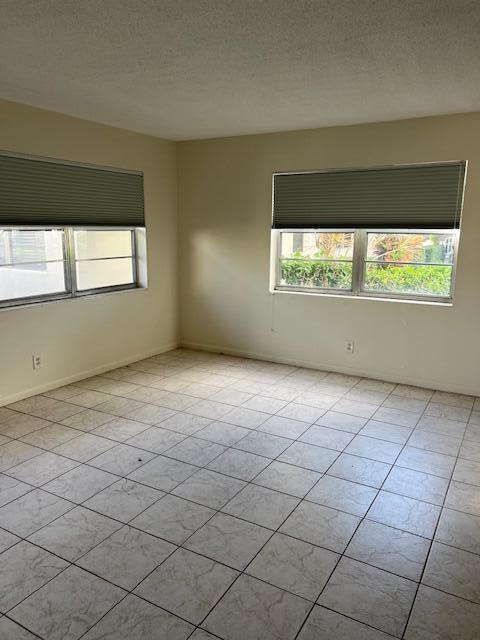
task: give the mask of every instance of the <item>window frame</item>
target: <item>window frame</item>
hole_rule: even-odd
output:
[[[365,299],[381,299],[399,301],[407,301],[428,302],[446,304],[452,304],[456,277],[457,258],[459,241],[459,229],[422,229],[378,228],[298,228],[272,229],[272,257],[273,257],[271,290],[281,292],[296,292],[317,295],[344,296]],[[417,234],[440,234],[451,233],[453,237],[453,257],[449,296],[436,296],[424,294],[400,293],[365,290],[365,277],[367,261],[368,233]],[[353,233],[352,284],[351,289],[343,289],[312,287],[302,287],[280,284],[281,244],[281,233],[320,233]]]
[[[143,288],[139,281],[138,264],[138,251],[136,235],[136,227],[128,226],[107,226],[77,225],[73,226],[51,225],[0,225],[1,230],[39,231],[58,230],[63,232],[62,243],[62,254],[64,273],[65,291],[31,296],[26,296],[5,300],[0,300],[0,310],[48,302],[79,298],[108,293]],[[91,261],[131,257],[133,282],[124,284],[100,287],[84,290],[78,290],[77,286],[76,269],[77,260],[75,255],[74,236],[74,230],[117,231],[131,231],[132,256],[117,256],[109,258],[95,258],[81,261]]]

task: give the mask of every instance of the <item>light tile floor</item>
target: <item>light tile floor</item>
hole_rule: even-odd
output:
[[[0,408],[0,638],[7,640],[186,640],[388,640],[478,640],[480,636],[480,398],[264,362],[179,349]]]

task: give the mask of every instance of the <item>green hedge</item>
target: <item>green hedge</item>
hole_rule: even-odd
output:
[[[451,266],[402,266],[383,264],[378,266],[367,265],[366,282],[366,288],[373,291],[399,293],[412,293],[439,296],[450,296]],[[346,289],[351,288],[352,266],[347,263],[312,262],[286,259],[281,262],[281,279],[284,284],[301,287],[312,287]]]

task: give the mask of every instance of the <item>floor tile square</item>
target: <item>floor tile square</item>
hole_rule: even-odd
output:
[[[418,449],[422,449],[450,456],[457,456],[459,451],[462,440],[462,436],[448,436],[424,430],[416,429],[413,432],[407,444]]]
[[[112,416],[106,413],[98,411],[92,409],[88,409],[67,418],[62,421],[63,425],[85,432],[89,432],[98,427],[112,420]]]
[[[456,481],[451,481],[445,502],[446,507],[474,515],[480,516],[480,494],[478,487]]]
[[[54,448],[52,452],[80,462],[86,462],[100,454],[115,446],[115,444],[112,440],[87,433],[79,436],[59,446]]]
[[[215,509],[220,509],[236,494],[245,486],[245,482],[207,469],[201,469],[187,479],[172,491],[173,494]]]
[[[293,640],[308,612],[310,607],[310,602],[243,574],[229,590],[205,621],[202,626],[209,631],[227,640],[287,640]]]
[[[199,431],[196,432],[196,437],[227,446],[231,446],[240,440],[250,432],[250,430],[245,428],[223,422],[216,421],[211,423]]]
[[[270,458],[274,459],[287,449],[293,442],[293,440],[258,431],[252,431],[233,446],[238,449]]]
[[[15,544],[20,541],[19,537],[3,529],[0,529],[0,553],[1,553],[11,547]]]
[[[316,605],[310,614],[297,639],[300,640],[391,640],[391,636],[357,621],[335,612]]]
[[[66,442],[67,442],[80,435],[83,432],[58,424],[53,424],[23,436],[21,441],[33,446],[48,450]]]
[[[37,487],[43,485],[58,476],[78,466],[78,463],[56,454],[50,452],[46,452],[8,469],[7,474],[21,481]]]
[[[402,449],[401,445],[357,434],[344,451],[346,453],[363,457],[385,463],[393,464]]]
[[[308,600],[315,601],[329,578],[340,556],[332,552],[295,539],[280,533],[276,533],[249,565],[246,572],[251,575]]]
[[[259,429],[257,430],[286,438],[295,439],[301,436],[308,428],[308,423],[301,421],[279,416],[271,416],[257,428]]]
[[[228,449],[209,464],[208,468],[233,477],[239,479],[250,481],[270,463],[270,459],[250,453],[234,449]]]
[[[462,459],[458,459],[455,466],[454,472],[452,477],[454,481],[470,484],[480,487],[480,462]],[[8,472],[13,475],[11,470]]]
[[[370,487],[331,476],[325,475],[318,482],[310,491],[306,497],[307,500],[353,514],[359,516],[365,515],[378,492],[376,489]]]
[[[284,462],[322,473],[326,471],[338,457],[339,453],[333,450],[301,442],[295,442],[279,457],[279,461]]]
[[[445,508],[442,511],[435,534],[435,540],[442,542],[451,546],[478,554],[480,554],[480,517]]]
[[[440,513],[440,507],[418,500],[386,492],[381,490],[367,514],[368,519],[400,529],[414,534],[423,536],[432,539]]]
[[[421,412],[414,412],[401,409],[382,406],[377,410],[373,416],[374,420],[382,421],[386,423],[412,428],[416,426],[421,416]]]
[[[160,455],[148,462],[129,475],[129,479],[149,486],[162,491],[170,491],[197,471],[198,467]]]
[[[225,592],[237,576],[238,572],[213,561],[184,549],[179,549],[151,574],[136,588],[135,593],[173,613],[195,624],[199,624]]]
[[[283,417],[306,422],[309,424],[313,424],[317,420],[325,413],[324,409],[309,406],[293,402],[288,404],[275,414],[282,417]]]
[[[40,636],[49,640],[76,640],[81,636],[92,626],[115,604],[125,595],[124,591],[88,573],[77,567],[71,566],[15,607],[9,614],[12,618]]]
[[[83,506],[122,522],[127,522],[136,516],[150,506],[164,495],[164,493],[148,486],[126,479],[121,479],[111,485],[83,503]]]
[[[193,551],[211,558],[236,569],[243,570],[272,534],[270,530],[243,520],[222,513],[218,513],[191,537],[184,546]]]
[[[0,446],[0,471],[7,471],[11,468],[34,457],[44,453],[44,450],[26,443],[19,441],[12,441]]]
[[[276,529],[283,523],[299,502],[297,498],[253,484],[250,484],[243,489],[224,506],[222,510],[223,512],[246,520],[265,527]]]
[[[292,465],[277,461],[273,461],[270,465],[254,478],[253,483],[297,497],[303,498],[322,475],[320,473]]]
[[[125,476],[131,473],[156,457],[156,454],[122,443],[121,443],[90,460],[89,464],[94,467],[101,469],[109,473]]]
[[[386,491],[406,496],[441,506],[443,503],[448,487],[449,483],[448,479],[401,467],[394,466],[385,481],[382,488]]]
[[[360,518],[325,506],[303,501],[298,506],[281,527],[280,532],[338,553],[342,554],[360,522]]]
[[[0,507],[29,492],[32,488],[31,486],[7,475],[0,473]]]
[[[124,418],[114,418],[112,416],[108,416],[112,419],[108,422],[99,427],[98,427],[91,431],[92,434],[110,439],[115,441],[122,442],[136,435],[141,433],[149,428],[147,424]]]
[[[364,427],[367,422],[367,419],[334,411],[327,411],[324,415],[317,420],[315,424],[355,434],[359,432]]]
[[[132,446],[151,452],[159,454],[164,452],[186,439],[184,435],[159,427],[151,427],[146,430],[128,439],[125,443]]]
[[[360,430],[359,435],[372,437],[402,445],[406,443],[412,432],[412,429],[394,424],[379,421],[376,419],[372,419]]]
[[[178,545],[182,544],[198,529],[213,516],[215,512],[208,508],[174,496],[167,495],[150,507],[130,522],[132,526],[137,527],[150,534],[158,536]]]
[[[252,410],[269,414],[275,414],[282,409],[287,405],[286,401],[266,397],[257,395],[242,404],[242,408]]]
[[[167,429],[186,435],[192,435],[211,423],[212,419],[200,416],[183,413],[178,413],[170,417],[169,417],[161,423],[161,427]]]
[[[422,581],[426,585],[480,604],[480,556],[475,554],[439,543],[434,541],[431,548]]]
[[[167,455],[172,458],[191,464],[195,464],[201,467],[206,465],[217,457],[226,450],[224,446],[194,437],[189,437],[169,449]]]
[[[310,444],[319,446],[338,451],[343,451],[348,444],[350,443],[354,436],[350,433],[317,425],[312,425],[299,439],[300,441]]]
[[[0,420],[0,434],[13,438],[19,438],[32,432],[50,425],[51,423],[43,419],[25,414],[12,411],[11,414],[4,418],[4,420]]]
[[[319,604],[349,616],[359,621],[396,636],[400,638],[408,621],[408,615],[415,596],[417,586],[415,582],[406,579],[357,561],[346,558],[342,558],[319,599]]]
[[[24,495],[0,508],[0,522],[2,527],[15,534],[22,537],[26,537],[71,509],[75,506],[73,503],[39,489],[36,489]]]
[[[445,455],[425,450],[418,449],[410,446],[406,446],[401,453],[396,462],[398,466],[409,468],[418,471],[446,478],[450,478],[455,465],[455,457]]]
[[[59,477],[47,483],[44,488],[48,491],[73,502],[80,503],[112,484],[118,480],[118,476],[112,474],[96,468],[85,465],[80,465]]]
[[[376,488],[381,486],[391,469],[391,465],[344,453],[342,453],[328,470],[328,474],[337,477],[355,482]]]

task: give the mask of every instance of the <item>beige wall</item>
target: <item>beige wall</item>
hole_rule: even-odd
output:
[[[146,136],[0,100],[0,149],[144,171],[149,285],[147,289],[44,304],[12,310],[0,310],[0,405],[38,390],[78,378],[119,363],[125,363],[176,345],[177,339],[177,283],[175,143]],[[43,368],[33,372],[31,355],[41,353],[44,361]]]
[[[181,143],[177,146],[179,203],[181,342],[188,345],[353,373],[480,395],[480,113],[347,127]],[[453,307],[281,293],[272,296],[269,292],[271,180],[273,171],[436,161],[468,159],[469,167]],[[351,356],[344,349],[346,339],[355,339],[355,353]]]

